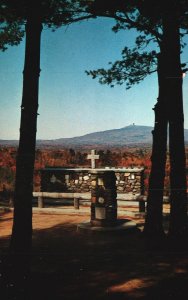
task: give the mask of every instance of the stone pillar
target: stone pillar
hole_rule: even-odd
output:
[[[91,186],[92,184],[91,193],[91,221],[90,221],[92,226],[115,226],[117,222],[117,201],[116,196],[117,198],[116,187],[116,177],[114,171],[105,171],[93,170],[90,172],[91,176]]]
[[[139,212],[145,212],[145,201],[141,199],[140,201],[139,199]]]
[[[38,199],[38,208],[44,208],[44,201],[42,196],[39,196]]]
[[[75,209],[79,209],[80,203],[80,199],[78,198],[74,198],[74,207]]]

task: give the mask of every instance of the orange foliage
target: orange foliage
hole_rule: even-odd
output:
[[[100,156],[100,160],[96,162],[96,166],[99,167],[111,166],[116,167],[145,167],[144,176],[144,182],[146,192],[148,187],[149,176],[151,165],[151,147],[140,148],[136,147],[132,148],[121,147],[123,148],[110,149],[106,150],[98,150],[97,152]],[[55,149],[37,149],[36,152],[35,168],[34,177],[34,190],[39,190],[40,184],[40,170],[48,166],[53,167],[90,167],[90,161],[87,160],[87,154],[89,151],[82,150],[66,149]],[[0,147],[0,190],[3,190],[3,185],[8,189],[13,189],[16,169],[16,148],[12,147]],[[169,157],[167,156],[166,172],[165,185],[165,194],[167,194],[169,190],[169,174],[170,170]],[[186,148],[186,156],[188,160],[188,148]]]

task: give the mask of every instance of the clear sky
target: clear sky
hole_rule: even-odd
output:
[[[128,92],[124,86],[118,86],[111,88],[105,85],[101,85],[95,80],[85,74],[85,70],[96,69],[100,67],[107,67],[109,61],[114,61],[120,57],[120,53],[124,46],[130,46],[134,44],[134,32],[131,31],[127,32],[122,31],[116,34],[111,31],[113,21],[108,19],[97,19],[75,24],[59,29],[55,32],[52,32],[48,29],[44,29],[42,33],[41,56],[41,69],[39,99],[39,110],[37,139],[52,139],[77,136],[93,132],[123,127],[132,124],[153,126],[154,117],[152,108],[156,102],[157,94],[157,80],[156,75],[150,76],[140,84],[133,86]],[[0,97],[1,101],[0,120],[0,139],[19,139],[20,110],[22,90],[22,75],[24,60],[24,48],[25,46],[24,41],[18,46],[9,48],[6,52],[0,53]],[[185,128],[188,128],[188,75],[184,80],[184,100]],[[187,61],[188,51],[185,48],[183,60]]]

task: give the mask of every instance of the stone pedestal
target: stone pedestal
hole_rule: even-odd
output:
[[[38,197],[38,208],[44,208],[44,202],[43,197]]]
[[[91,193],[91,221],[90,219],[91,226],[97,226],[101,227],[116,226],[117,224],[117,205],[116,180],[115,171],[100,171],[95,169],[90,171],[91,177],[91,186],[92,184]]]
[[[91,179],[91,217],[89,223],[88,221],[78,224],[77,229],[79,232],[88,233],[108,233],[129,232],[133,230],[137,230],[136,223],[132,221],[123,219],[124,220],[117,220],[117,202],[116,183],[116,179],[115,172],[110,170],[98,170],[94,169],[89,172]]]

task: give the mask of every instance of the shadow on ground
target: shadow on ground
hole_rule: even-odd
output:
[[[130,300],[134,299],[159,300],[178,300],[187,299],[188,291],[188,259],[187,250],[181,247],[172,248],[166,240],[156,240],[151,243],[145,240],[140,231],[134,231],[129,233],[117,234],[96,233],[91,235],[87,234],[78,233],[74,222],[62,223],[47,229],[35,230],[33,236],[32,269],[29,290],[30,299],[35,300],[73,300],[84,299],[117,300],[124,299]]]

